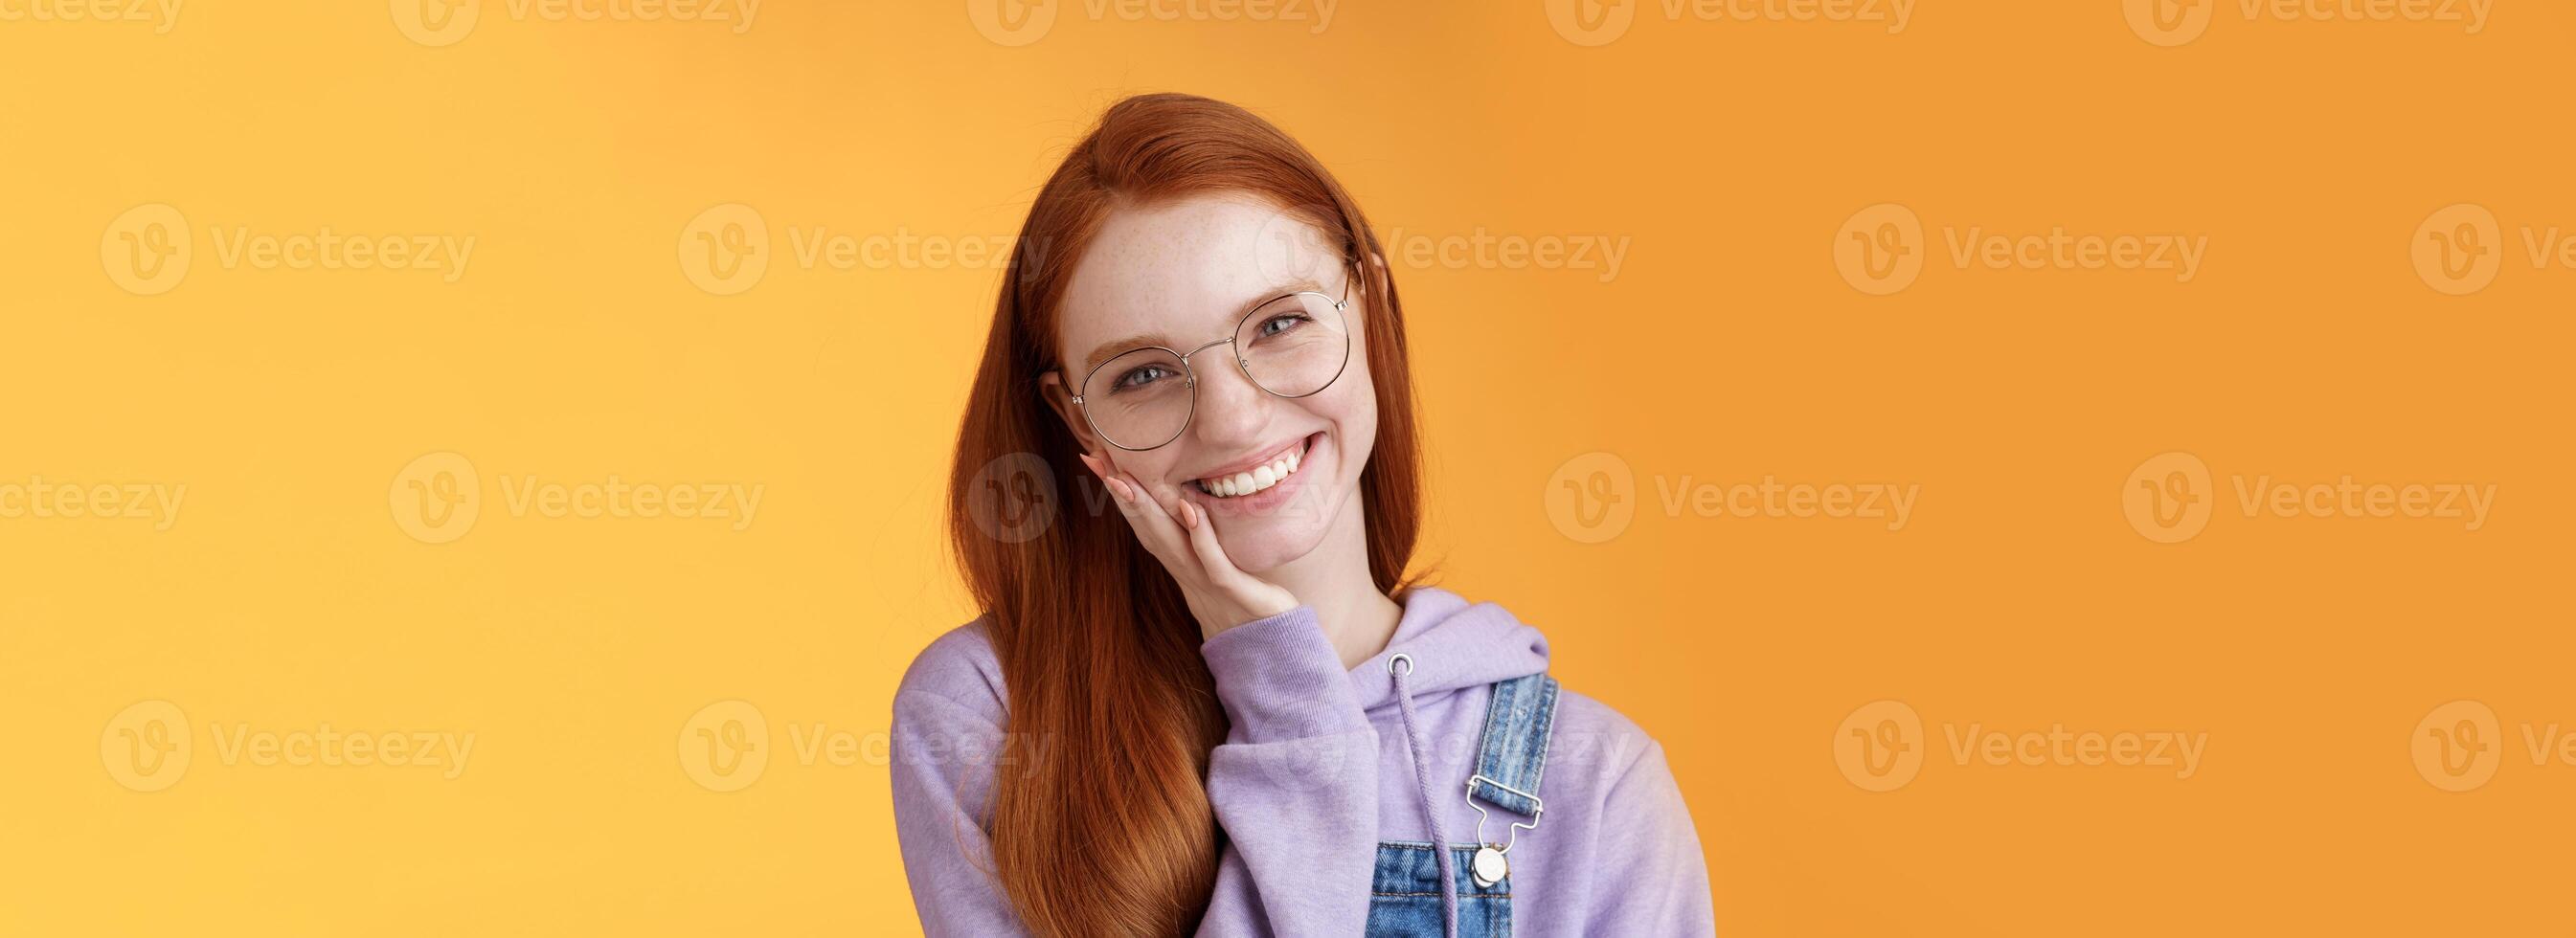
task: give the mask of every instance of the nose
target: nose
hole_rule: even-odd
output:
[[[1196,376],[1197,412],[1192,422],[1192,432],[1201,442],[1220,448],[1258,442],[1269,421],[1273,398],[1250,380],[1234,356],[1234,345],[1219,345],[1203,351],[1204,363],[1194,358],[1192,364]]]

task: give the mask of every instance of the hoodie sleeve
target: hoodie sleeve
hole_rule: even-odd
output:
[[[1352,935],[1365,931],[1376,851],[1378,742],[1344,668],[1323,634],[1313,608],[1303,606],[1231,629],[1205,642],[1202,651],[1231,724],[1227,738],[1212,753],[1206,790],[1227,840],[1210,906],[1199,931],[1204,935]]]
[[[1629,820],[1625,823],[1603,829],[1597,855],[1606,861],[1591,874],[1595,882],[1618,884],[1618,888],[1595,891],[1596,901],[1584,924],[1583,934],[1714,936],[1713,904],[1705,859],[1695,827],[1659,743],[1650,742],[1641,757],[1623,772],[1606,797],[1603,816]]]
[[[933,644],[906,674],[894,700],[890,748],[896,828],[907,879],[923,931],[930,936],[980,936],[1019,934],[1025,931],[994,876],[989,833],[981,819],[987,818],[993,768],[982,755],[1003,751],[1002,705],[978,666],[990,657],[960,632]]]

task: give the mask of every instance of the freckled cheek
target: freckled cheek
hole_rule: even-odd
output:
[[[1123,473],[1141,481],[1163,480],[1177,484],[1180,480],[1171,479],[1170,474],[1178,464],[1179,451],[1186,447],[1185,441],[1176,441],[1163,447],[1145,452],[1119,452],[1113,459],[1114,466]]]
[[[1355,364],[1353,372],[1344,374],[1341,380],[1350,383],[1347,388],[1339,382],[1323,396],[1330,398],[1317,414],[1331,425],[1341,461],[1337,475],[1355,480],[1373,447],[1376,427],[1376,402],[1368,375]]]

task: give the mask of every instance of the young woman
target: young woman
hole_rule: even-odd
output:
[[[933,642],[912,665],[893,704],[893,784],[901,846],[921,921],[930,934],[1705,935],[1714,931],[1705,867],[1693,825],[1657,744],[1617,712],[1548,679],[1546,639],[1504,610],[1405,578],[1420,523],[1420,463],[1403,317],[1389,269],[1358,206],[1317,160],[1275,127],[1232,105],[1184,95],[1143,95],[1114,104],[1039,192],[1008,270],[965,417],[950,492],[951,539],[983,615]]]

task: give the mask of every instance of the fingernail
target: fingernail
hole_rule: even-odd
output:
[[[1181,503],[1183,516],[1189,529],[1195,531],[1199,525],[1198,510],[1194,504],[1185,501]]]
[[[1124,483],[1117,479],[1104,477],[1105,481],[1115,495],[1123,502],[1133,502],[1133,497],[1131,491]]]

